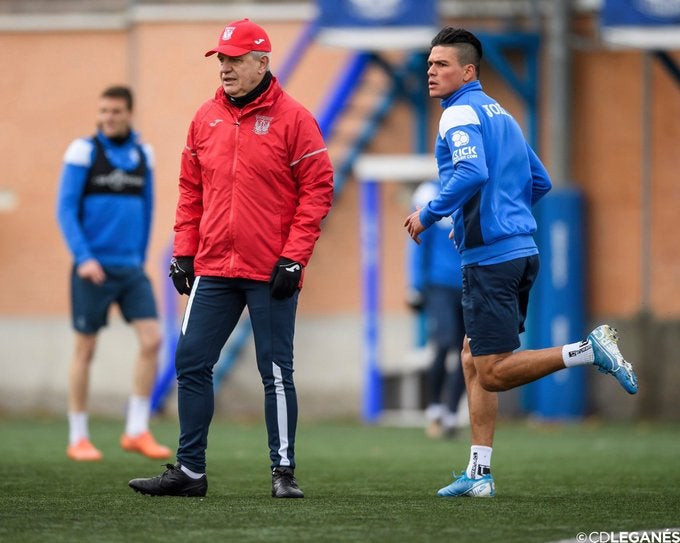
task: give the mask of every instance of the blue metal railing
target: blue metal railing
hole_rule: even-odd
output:
[[[404,64],[395,70],[378,55],[370,53],[361,53],[363,62],[362,71],[366,69],[366,65],[370,62],[383,68],[391,78],[390,86],[369,115],[361,131],[341,163],[336,169],[335,178],[335,190],[336,196],[340,193],[351,173],[355,162],[374,138],[381,124],[391,110],[397,100],[401,98],[405,99],[419,111],[424,111],[425,103],[418,103],[417,94],[418,90],[422,85],[409,85],[408,79],[423,61],[423,55],[417,53],[410,56]],[[417,147],[421,146],[421,134],[425,125],[424,114],[417,124],[416,141]],[[354,85],[358,84],[355,80]]]
[[[538,149],[538,69],[540,45],[540,35],[533,33],[527,33],[517,32],[496,34],[498,33],[476,32],[484,47],[484,56],[486,60],[501,77],[522,100],[526,108],[526,130],[528,142],[534,149]],[[520,52],[525,63],[523,73],[518,71],[505,56],[505,52],[514,50]]]
[[[313,20],[305,26],[290,50],[286,58],[281,66],[277,71],[277,77],[280,83],[283,87],[287,83],[307,50],[318,34],[319,28],[317,21]]]
[[[163,343],[159,359],[165,361],[156,378],[150,399],[151,411],[155,413],[162,411],[167,393],[175,383],[176,375],[174,361],[179,328],[178,317],[177,293],[171,280],[167,275],[167,267],[172,255],[172,243],[170,243],[163,254],[160,266],[162,271],[163,312],[162,316],[163,334]]]
[[[317,120],[324,138],[327,142],[332,137],[332,133],[337,120],[348,104],[350,99],[357,84],[360,80],[368,64],[370,57],[368,53],[359,52],[353,55],[348,62],[334,83],[330,93],[321,108],[317,116]]]

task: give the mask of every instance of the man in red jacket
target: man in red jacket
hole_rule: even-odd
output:
[[[189,295],[176,353],[180,431],[177,461],[158,477],[131,480],[130,488],[148,495],[205,496],[207,489],[205,452],[209,427],[214,409],[212,369],[246,306],[253,328],[258,369],[265,389],[265,415],[272,471],[272,496],[279,498],[303,498],[294,476],[297,400],[293,377],[293,338],[298,295],[304,271],[320,233],[320,223],[330,210],[333,191],[333,170],[319,128],[311,113],[284,92],[270,70],[271,43],[264,29],[246,19],[228,24],[221,32],[217,46],[205,55],[217,54],[221,84],[214,97],[199,108],[191,123],[181,161],[173,257],[169,272],[179,293]]]

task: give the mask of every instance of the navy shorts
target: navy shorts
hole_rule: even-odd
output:
[[[526,318],[530,291],[539,271],[539,255],[532,255],[497,264],[482,266],[478,265],[466,266],[462,269],[463,279],[463,295],[462,302],[466,333],[470,341],[470,346],[473,356],[479,356],[511,352],[520,347],[519,334],[523,332]]]
[[[116,303],[119,307],[124,318],[127,322],[138,319],[157,318],[157,310],[151,284],[143,269],[137,268],[103,267],[107,278],[102,285],[97,285],[78,276],[74,265],[71,276],[71,293],[72,325],[75,330],[84,334],[94,334],[108,323],[108,312],[111,305]]]

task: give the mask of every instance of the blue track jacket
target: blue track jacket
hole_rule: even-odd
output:
[[[449,237],[451,226],[450,221],[442,220],[420,235],[421,244],[410,243],[407,245],[409,280],[409,287],[420,292],[428,285],[434,285],[462,289],[461,261],[460,256]],[[423,207],[439,193],[440,185],[438,181],[427,181],[418,186],[413,196],[414,207]]]
[[[102,266],[119,267],[143,267],[149,242],[153,202],[153,153],[151,147],[138,143],[138,136],[134,131],[122,145],[114,144],[99,131],[96,136],[104,148],[106,157],[115,170],[109,188],[100,193],[84,194],[86,182],[95,158],[96,148],[92,138],[81,138],[72,142],[65,153],[57,206],[57,218],[61,229],[76,265],[94,257]],[[143,154],[147,165],[144,183],[138,194],[127,194],[120,187],[120,181],[125,179],[125,172],[134,170],[141,163],[140,149]]]
[[[441,102],[444,110],[440,120],[435,152],[442,189],[439,195],[424,207],[419,215],[422,225],[427,228],[442,218],[452,216],[454,228],[454,238],[464,266],[474,264],[489,265],[539,253],[533,238],[537,226],[530,207],[552,188],[549,176],[544,166],[527,143],[517,122],[494,100],[483,92],[480,81],[472,81]]]

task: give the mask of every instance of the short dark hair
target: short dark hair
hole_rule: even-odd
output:
[[[111,86],[105,89],[101,94],[101,98],[114,98],[121,99],[125,100],[128,110],[131,111],[133,110],[133,94],[130,88],[126,86],[116,85],[118,86]]]
[[[480,69],[480,64],[483,53],[482,45],[478,38],[472,33],[464,29],[447,26],[442,29],[431,41],[431,46],[455,46],[458,51],[459,60],[462,65],[470,64],[474,65],[478,76]]]

